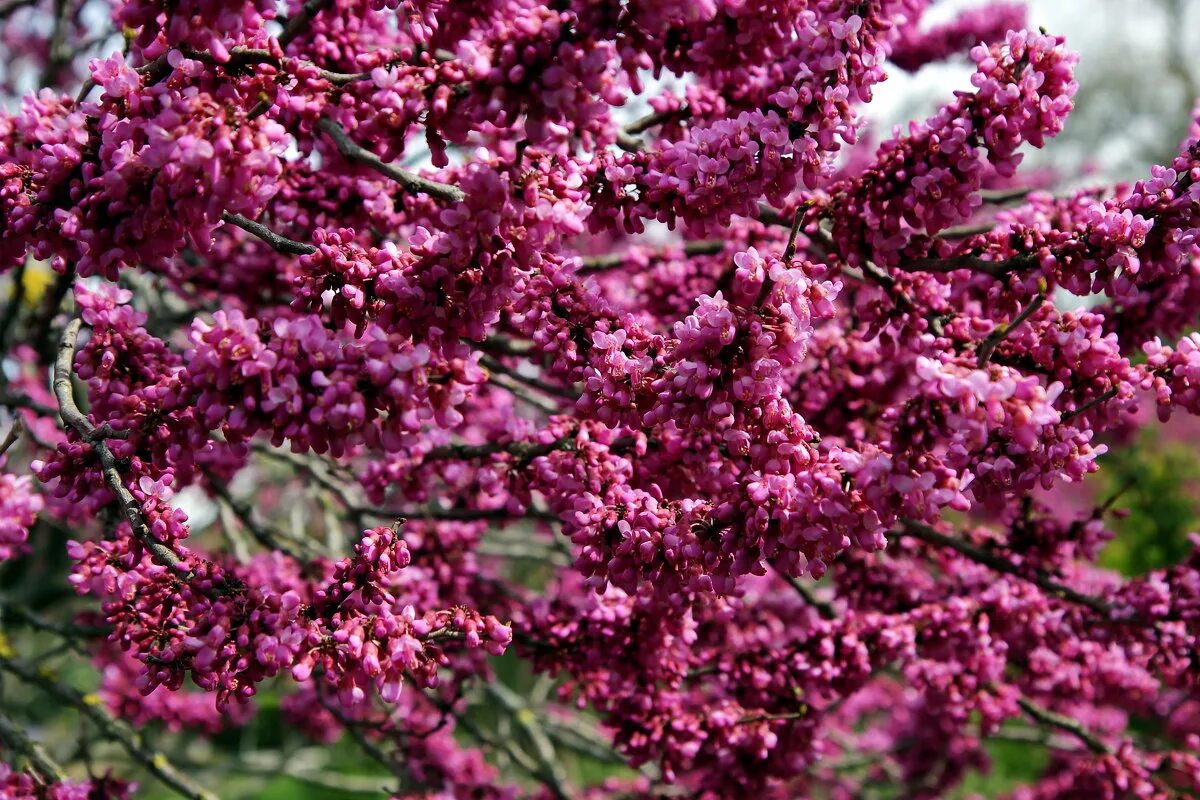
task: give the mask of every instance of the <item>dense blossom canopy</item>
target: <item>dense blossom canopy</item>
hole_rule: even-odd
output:
[[[941,798],[989,761],[989,739],[1024,734],[1048,749],[1044,771],[1012,798],[1168,798],[1200,794],[1200,554],[1132,578],[1097,567],[1112,504],[1065,512],[1056,495],[1094,470],[1106,448],[1176,412],[1200,413],[1200,137],[1137,184],[1049,193],[1045,174],[1022,180],[1021,157],[1060,132],[1073,106],[1075,57],[1058,36],[1026,28],[1022,9],[1000,2],[934,25],[923,19],[929,0],[479,0],[29,1],[0,3],[10,102],[0,116],[0,265],[13,288],[0,307],[7,462],[0,477],[0,558],[11,586],[31,575],[64,591],[36,604],[14,590],[0,597],[5,624],[42,637],[0,640],[0,672],[49,694],[126,751],[125,769],[76,771],[0,711],[0,794],[18,798],[125,798],[156,781],[191,799],[214,796],[197,776],[156,752],[150,730],[218,732],[251,723],[267,690],[290,726],[323,744],[347,734],[392,773],[387,791],[402,798],[861,797],[885,783],[907,798]],[[893,71],[965,57],[974,74],[937,112],[881,139],[866,128],[873,88]],[[95,666],[95,692],[39,666],[44,651],[65,647]],[[591,784],[565,771],[556,753],[575,748],[625,765]],[[536,704],[500,678],[511,662],[545,679]],[[491,735],[477,712],[480,697],[521,734]]]

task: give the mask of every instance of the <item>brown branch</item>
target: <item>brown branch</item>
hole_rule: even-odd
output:
[[[1072,735],[1080,741],[1090,750],[1099,755],[1107,755],[1113,752],[1111,748],[1085,727],[1077,720],[1047,709],[1024,697],[1019,697],[1016,702],[1032,718],[1043,725],[1047,725]]]
[[[224,212],[222,217],[224,221],[234,225],[259,238],[281,254],[300,255],[309,255],[317,252],[317,248],[311,245],[286,238],[276,233],[260,223],[249,219],[239,214]]]
[[[201,787],[174,767],[163,754],[152,749],[138,732],[124,722],[113,717],[94,696],[85,695],[75,688],[52,679],[42,670],[11,657],[8,653],[0,651],[0,667],[28,684],[36,686],[61,703],[74,707],[101,730],[107,738],[116,742],[137,762],[164,784],[190,800],[218,800],[217,795]]]
[[[145,521],[140,504],[125,485],[117,466],[117,461],[107,443],[109,438],[126,438],[129,433],[116,431],[106,424],[97,428],[80,410],[75,400],[72,384],[73,366],[78,334],[82,326],[82,320],[77,318],[68,324],[64,330],[54,367],[53,388],[58,401],[60,414],[64,423],[76,431],[83,440],[91,445],[99,460],[105,481],[116,497],[135,535],[150,552],[157,562],[173,569],[179,569],[184,564],[173,549],[164,544],[155,537]]]
[[[424,193],[448,202],[459,203],[465,201],[465,193],[458,187],[425,178],[395,165],[391,163],[383,162],[378,156],[354,142],[341,125],[328,118],[322,118],[315,127],[330,137],[339,151],[348,161],[369,167],[400,184],[410,193]]]
[[[596,256],[585,257],[581,259],[581,266],[577,272],[579,276],[620,268],[629,261],[629,253],[614,252]],[[715,255],[724,251],[727,242],[723,240],[696,240],[687,242],[683,246],[683,253],[687,256]],[[673,254],[674,248],[665,248],[650,255],[651,260],[656,260],[668,257]]]
[[[66,774],[62,767],[50,756],[41,744],[33,740],[11,719],[0,712],[0,742],[6,745],[8,749],[24,756],[32,768],[48,782],[61,782],[66,780]]]
[[[977,364],[980,369],[984,368],[996,348],[1005,338],[1038,310],[1044,303],[1046,298],[1044,294],[1038,294],[1014,319],[1007,323],[1000,323],[993,330],[981,343],[978,349]]]
[[[23,431],[23,424],[19,416],[17,417],[10,428],[8,433],[2,442],[0,442],[0,456],[6,453],[19,438]]]
[[[1093,399],[1076,408],[1061,415],[1060,422],[1065,423],[1074,418],[1081,415],[1114,398],[1118,393],[1118,389],[1114,387],[1093,398]]]
[[[1112,606],[1096,597],[1081,593],[1052,579],[1039,569],[1030,575],[1005,558],[978,547],[962,539],[945,535],[922,523],[912,520],[902,520],[903,530],[899,532],[929,544],[952,549],[967,558],[1000,573],[1014,576],[1030,582],[1051,595],[1094,611],[1108,619],[1112,619]]]
[[[820,617],[826,620],[835,620],[838,615],[832,604],[818,598],[811,588],[801,580],[776,568],[778,573],[801,598],[817,612]]]
[[[974,255],[960,255],[943,258],[935,257],[926,257],[906,260],[897,267],[903,271],[943,274],[964,270],[968,270],[998,278],[1013,272],[1037,266],[1040,258],[1035,254],[1020,254],[996,261],[990,261]]]
[[[332,0],[307,0],[296,14],[284,22],[284,28],[278,39],[280,48],[286,50],[289,44],[307,28],[313,18],[332,3]]]
[[[638,119],[619,129],[616,135],[616,143],[620,148],[629,152],[643,152],[646,148],[645,143],[637,136],[650,128],[660,125],[673,119],[688,119],[691,115],[691,109],[685,106],[677,110],[652,113]]]

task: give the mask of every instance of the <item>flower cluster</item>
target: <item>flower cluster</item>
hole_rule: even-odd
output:
[[[104,92],[98,102],[75,103],[49,94],[27,100],[24,112],[0,128],[0,152],[4,162],[23,168],[26,200],[7,199],[5,236],[58,263],[76,262],[79,275],[102,274],[114,280],[120,267],[136,263],[156,265],[190,244],[205,250],[224,212],[256,215],[275,190],[283,147],[283,128],[269,117],[251,117],[248,96],[229,83],[214,79],[205,66],[172,50],[173,76],[153,84],[118,56],[92,62],[91,77]]]
[[[45,777],[28,772],[17,771],[7,764],[0,761],[0,790],[5,798],[13,800],[129,800],[138,786],[109,776],[82,781],[47,781]]]
[[[33,489],[32,476],[26,475],[14,475],[6,472],[0,474],[0,561],[8,560],[27,550],[26,544],[30,530],[44,505],[43,498]]]
[[[1159,536],[1170,555],[1128,574],[1107,567],[1123,540],[1120,499],[1087,478],[1162,418],[1176,440],[1196,436],[1183,417],[1200,414],[1200,123],[1174,159],[1132,185],[1052,193],[1061,175],[1018,175],[1023,153],[1061,132],[1076,93],[1075,60],[1060,37],[1022,29],[1023,12],[999,2],[932,25],[927,0],[629,0],[625,3],[411,0],[37,2],[0,7],[15,62],[38,61],[44,85],[0,110],[0,323],[0,404],[22,425],[6,441],[0,485],[5,759],[30,771],[0,765],[0,796],[126,798],[133,790],[79,764],[35,740],[53,733],[40,699],[72,706],[157,779],[200,799],[206,791],[170,762],[177,733],[210,736],[212,748],[189,748],[200,778],[219,777],[233,725],[253,740],[278,718],[319,748],[346,739],[385,770],[396,798],[955,796],[992,765],[999,737],[1038,751],[1015,798],[1200,795],[1200,542]],[[873,88],[888,75],[963,53],[974,72],[931,118],[860,143]],[[81,34],[92,17],[119,25],[127,47]],[[79,668],[55,669],[63,653],[83,654],[97,673],[86,694]],[[637,768],[587,784],[593,761]],[[1068,309],[1063,292],[1099,295]]]
[[[492,617],[460,607],[418,614],[396,589],[399,572],[410,563],[409,551],[394,529],[367,530],[351,557],[335,564],[315,566],[327,578],[315,582],[303,578],[298,565],[277,554],[239,568],[202,561],[176,569],[152,563],[147,555],[139,563],[117,543],[71,543],[70,555],[78,564],[71,579],[78,591],[101,597],[104,620],[115,628],[111,639],[144,664],[133,685],[144,695],[160,688],[177,692],[187,674],[200,689],[215,693],[220,707],[232,700],[245,704],[255,695],[259,682],[285,671],[302,684],[317,674],[348,708],[365,702],[367,688],[375,687],[384,701],[395,702],[406,676],[427,688],[437,684],[437,668],[446,661],[441,640],[460,639],[468,646],[500,655],[511,640],[511,631]]]
[[[1010,31],[1003,43],[974,47],[970,52],[977,69],[971,80],[976,91],[963,94],[922,125],[912,123],[907,137],[897,135],[881,146],[876,161],[861,175],[828,189],[838,245],[851,261],[866,257],[883,264],[893,264],[913,240],[969,218],[982,201],[979,192],[987,175],[1011,176],[1021,160],[1020,146],[1027,143],[1037,148],[1061,130],[1077,86],[1072,77],[1076,57],[1063,49],[1061,37]]]
[[[1024,6],[1014,3],[996,2],[985,6],[966,9],[950,21],[922,30],[917,27],[918,17],[912,20],[895,43],[889,57],[890,62],[907,71],[915,71],[927,64],[939,62],[954,54],[967,51],[981,42],[989,43],[1003,39],[1007,31],[1020,30],[1025,26],[1026,14]]]

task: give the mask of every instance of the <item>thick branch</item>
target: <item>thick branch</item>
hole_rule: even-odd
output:
[[[65,424],[76,431],[82,439],[91,445],[99,460],[105,481],[116,497],[135,535],[149,551],[158,563],[173,568],[180,568],[183,563],[177,554],[154,536],[144,519],[139,502],[126,487],[118,470],[117,461],[107,443],[108,438],[126,438],[129,433],[115,431],[106,424],[98,428],[81,412],[74,398],[72,383],[73,365],[78,335],[83,321],[77,318],[68,324],[63,333],[54,369],[53,388],[58,401],[60,414]]]
[[[342,127],[331,119],[323,118],[315,126],[330,137],[341,154],[349,161],[367,166],[402,185],[409,192],[427,194],[449,202],[458,203],[465,199],[465,194],[456,186],[427,179],[390,163],[383,162],[378,156],[354,142]]]

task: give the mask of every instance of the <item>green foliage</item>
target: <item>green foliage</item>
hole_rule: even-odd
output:
[[[1145,429],[1134,445],[1114,450],[1105,456],[1102,468],[1096,476],[1097,496],[1102,500],[1121,493],[1114,506],[1128,510],[1128,516],[1110,515],[1107,521],[1117,535],[1101,554],[1100,565],[1128,575],[1138,575],[1182,561],[1191,551],[1188,534],[1200,529],[1200,455],[1192,444],[1168,440],[1158,428]]]
[[[1021,786],[1035,783],[1048,765],[1049,755],[1045,747],[1037,742],[995,738],[987,741],[984,746],[991,761],[990,769],[986,772],[971,772],[955,793],[955,797],[968,797],[974,795],[985,797],[999,797]]]

